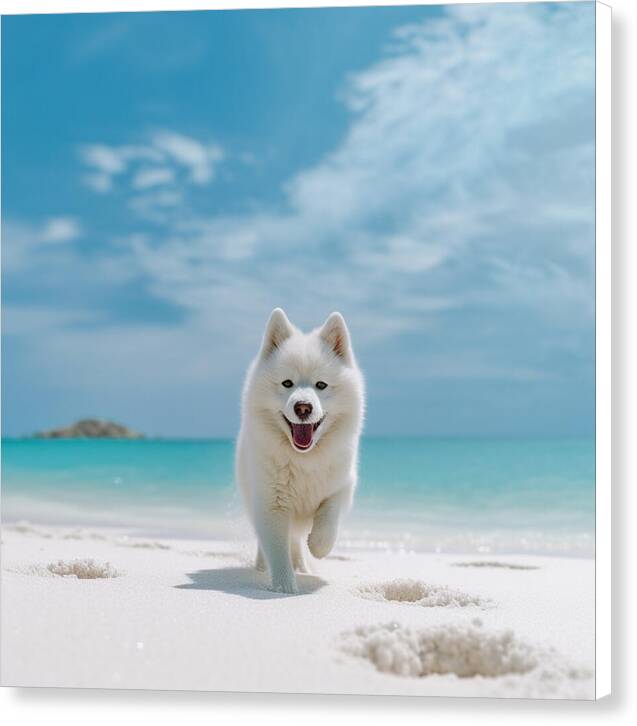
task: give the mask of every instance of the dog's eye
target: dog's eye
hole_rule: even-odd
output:
[[[316,382],[316,388],[318,388],[319,390],[323,390],[328,387],[327,386],[328,384],[323,381],[320,381]]]
[[[294,382],[289,379],[287,379],[282,382],[282,385],[287,388],[291,388],[294,384],[292,383]]]

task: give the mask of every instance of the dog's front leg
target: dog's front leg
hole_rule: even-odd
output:
[[[343,489],[324,500],[317,509],[314,518],[312,529],[308,538],[308,545],[311,552],[316,558],[323,558],[331,552],[337,538],[340,515],[347,507],[351,499],[350,489]]]
[[[259,543],[270,572],[273,590],[284,593],[294,594],[298,592],[290,554],[290,517],[287,512],[274,510],[264,506],[256,519],[256,526]]]

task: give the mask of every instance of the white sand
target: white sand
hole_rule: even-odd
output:
[[[316,576],[300,576],[301,596],[283,596],[265,590],[266,578],[252,570],[249,544],[135,538],[110,530],[83,530],[7,525],[2,531],[2,631],[1,676],[3,685],[433,695],[567,698],[594,698],[594,560],[524,556],[359,553],[339,550],[335,557],[315,564]]]

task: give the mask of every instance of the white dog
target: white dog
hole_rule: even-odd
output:
[[[294,327],[280,308],[271,313],[259,353],[248,371],[243,393],[241,428],[237,444],[236,477],[258,539],[257,569],[268,567],[274,591],[297,593],[295,571],[308,572],[304,554],[306,540],[312,554],[319,559],[329,554],[336,540],[340,515],[350,506],[356,484],[358,445],[364,410],[364,383],[352,350],[349,333],[343,317],[333,312],[322,327],[306,334]]]

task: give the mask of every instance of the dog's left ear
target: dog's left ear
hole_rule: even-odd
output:
[[[282,308],[277,308],[273,310],[267,323],[260,354],[262,358],[266,358],[288,338],[293,333],[293,327]]]
[[[321,338],[335,354],[348,364],[353,363],[353,357],[349,333],[347,326],[343,317],[339,312],[333,312],[329,316],[319,332]]]

